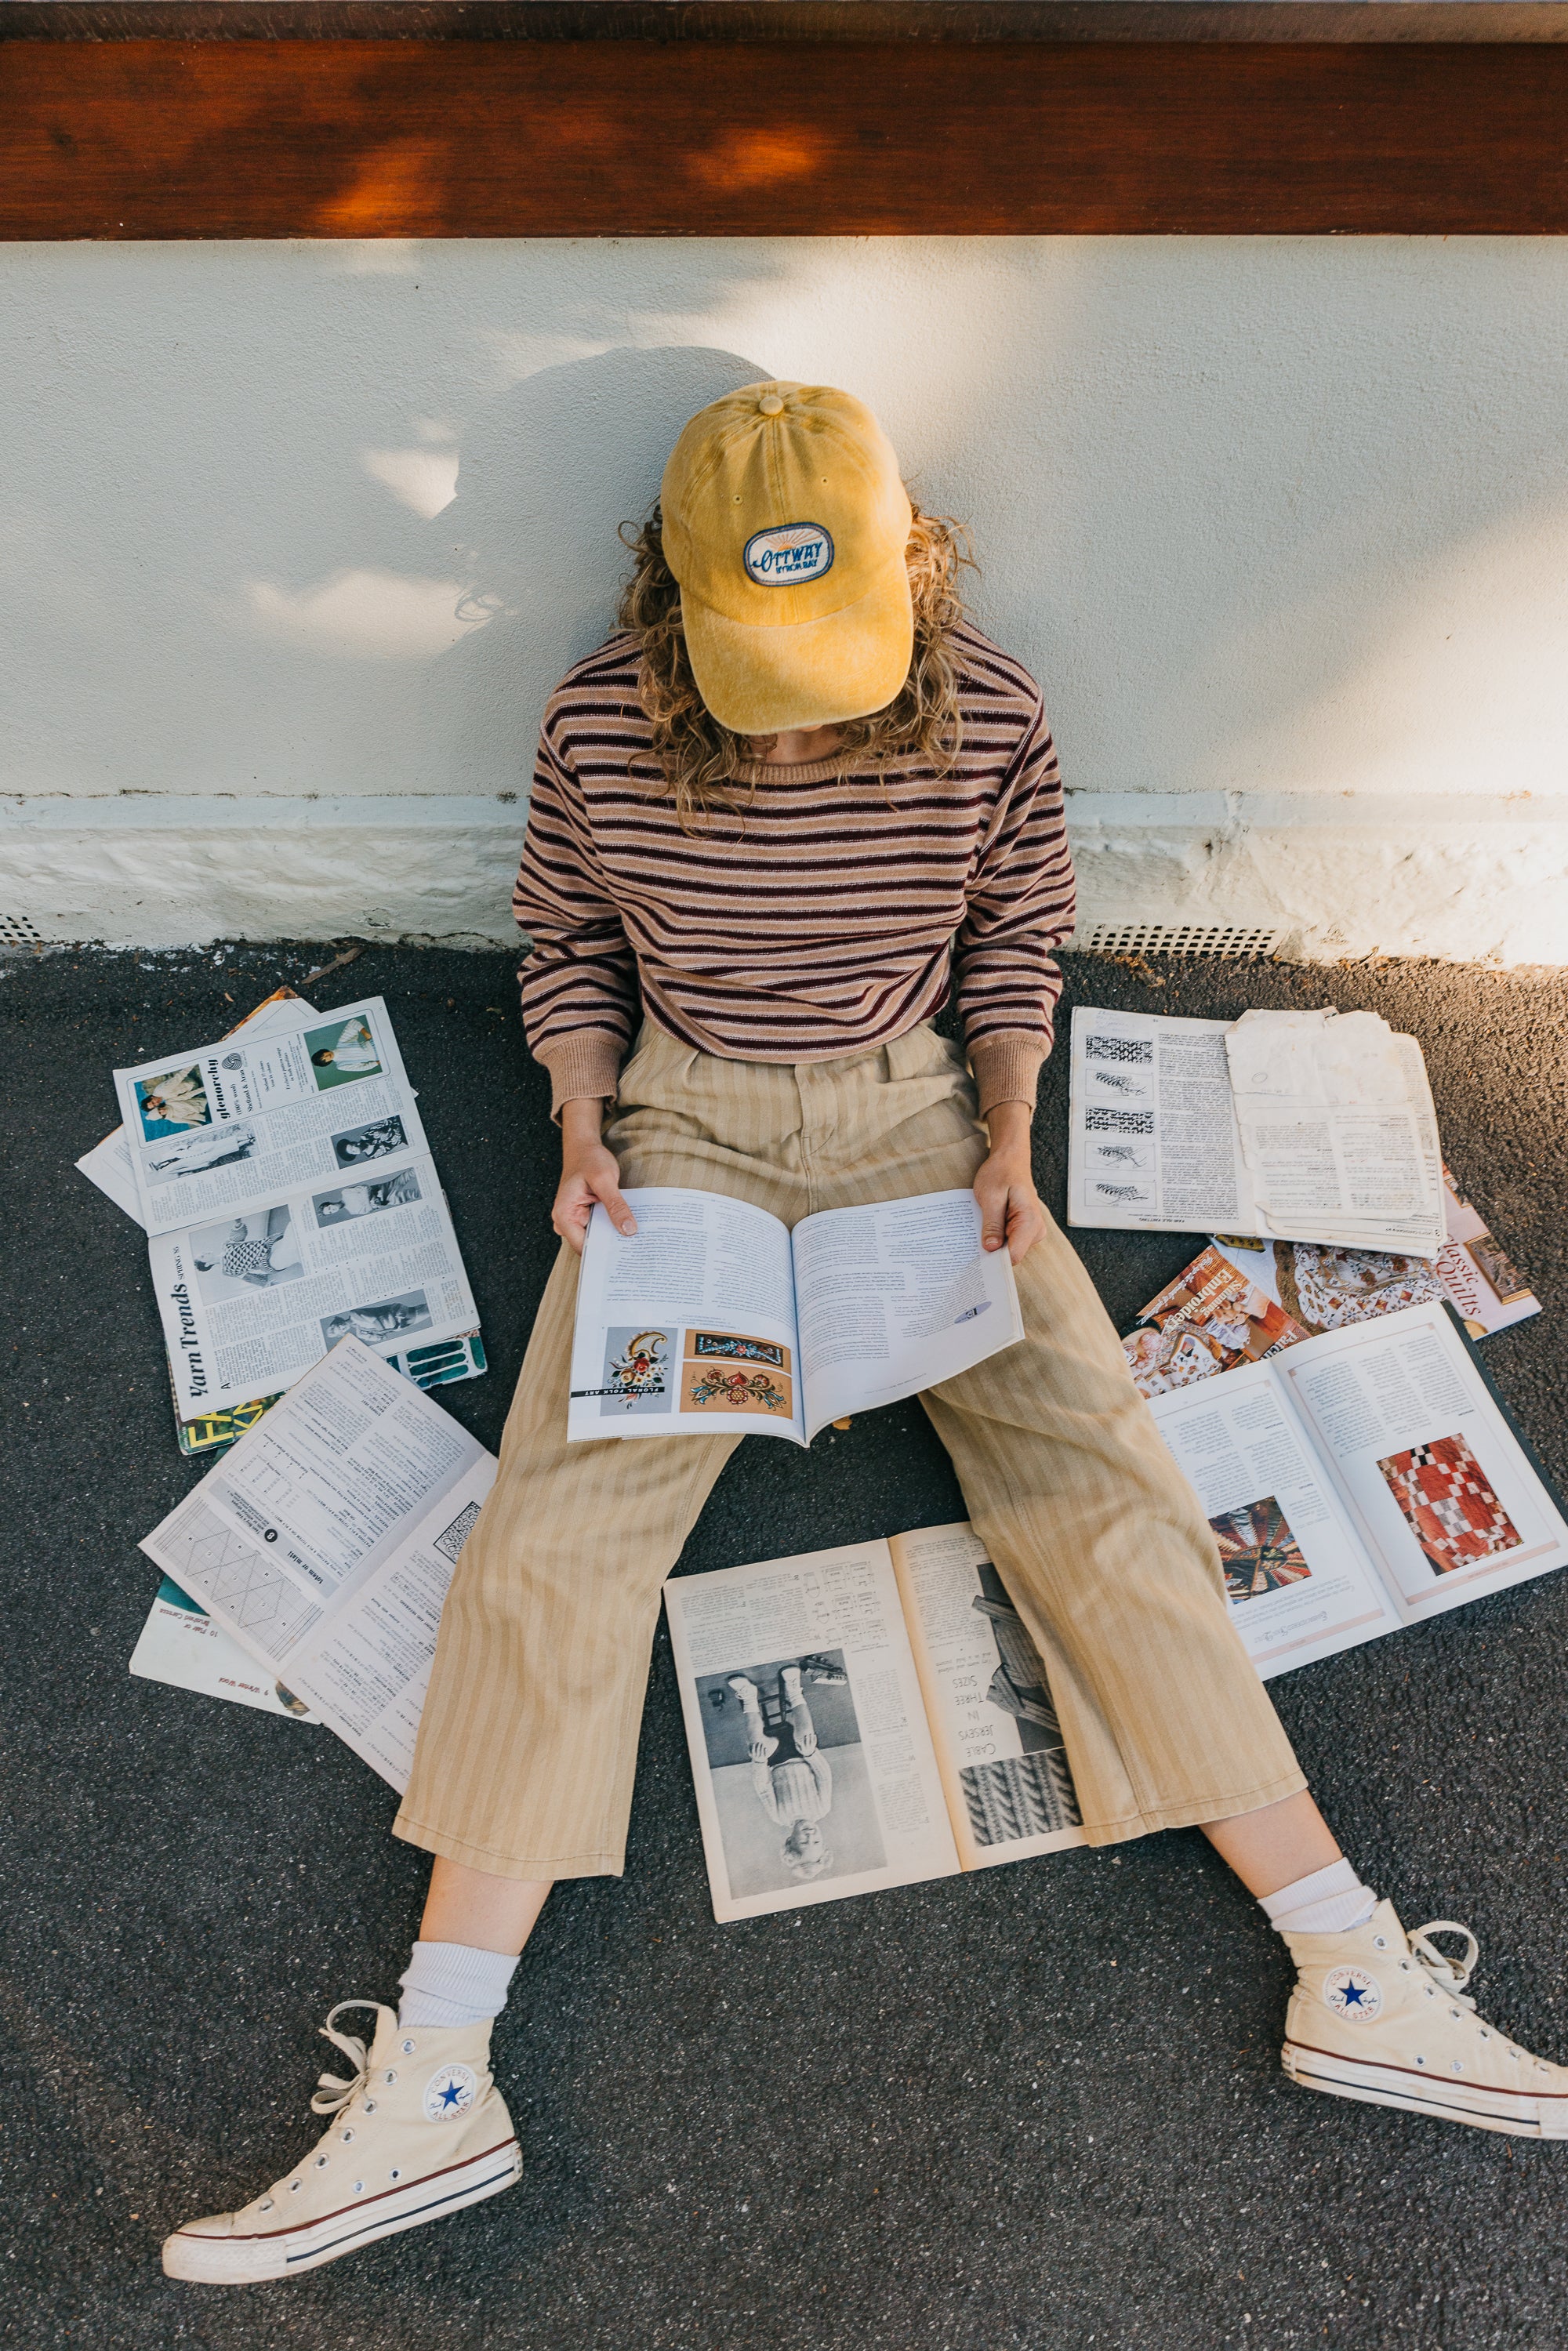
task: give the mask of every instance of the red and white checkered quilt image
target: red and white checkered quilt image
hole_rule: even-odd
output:
[[[1463,1436],[1456,1435],[1435,1439],[1380,1460],[1377,1465],[1435,1573],[1440,1575],[1516,1549],[1521,1540]]]

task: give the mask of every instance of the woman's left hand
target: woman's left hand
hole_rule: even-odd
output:
[[[991,1252],[1006,1245],[1016,1266],[1045,1231],[1045,1216],[1033,1183],[1030,1144],[1030,1109],[1020,1102],[998,1104],[987,1116],[991,1148],[972,1186],[983,1217],[983,1248]]]

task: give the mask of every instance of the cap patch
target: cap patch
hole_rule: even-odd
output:
[[[762,586],[789,586],[819,580],[828,572],[835,559],[831,535],[822,527],[807,521],[777,527],[754,534],[746,544],[742,561],[750,580]]]

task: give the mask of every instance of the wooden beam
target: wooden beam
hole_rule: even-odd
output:
[[[0,41],[0,237],[144,238],[1001,234],[1559,233],[1568,228],[1568,46],[1548,44],[828,43],[323,39]]]

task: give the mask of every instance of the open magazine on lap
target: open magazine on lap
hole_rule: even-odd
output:
[[[765,1210],[726,1196],[679,1187],[634,1187],[624,1194],[639,1225],[633,1237],[620,1236],[601,1207],[594,1207],[586,1239],[578,1290],[569,1409],[570,1441],[678,1433],[772,1433],[804,1446],[832,1419],[898,1400],[958,1374],[1024,1335],[1009,1253],[982,1249],[980,1212],[971,1191],[955,1190],[812,1215],[790,1228]]]

